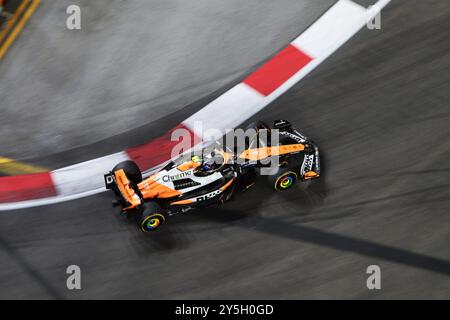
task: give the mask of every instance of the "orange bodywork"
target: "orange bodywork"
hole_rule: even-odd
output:
[[[195,202],[194,200],[190,199],[185,199],[183,200],[176,201],[169,203],[172,205],[182,205],[191,204]],[[221,191],[223,191],[225,190],[234,182],[235,178],[233,178],[220,188]]]
[[[247,149],[238,157],[242,158],[255,161],[264,159],[271,156],[275,156],[292,153],[302,151],[306,148],[303,144],[293,144],[289,145],[285,145],[270,147],[265,147],[253,149]]]
[[[191,204],[195,201],[188,199],[184,200],[176,201],[169,204],[173,205],[180,205]]]
[[[181,192],[170,188],[154,180],[154,176],[152,176],[137,185],[140,190],[144,199],[155,198],[170,198],[175,197],[181,194]]]
[[[183,172],[185,171],[199,167],[201,164],[202,163],[191,161],[189,161],[182,164],[177,167],[178,170]]]
[[[139,197],[130,185],[130,182],[126,176],[126,175],[123,169],[114,172],[118,187],[123,196],[127,202],[131,204],[131,206],[127,208],[123,209],[125,210],[128,209],[133,208],[141,204],[141,201]]]
[[[235,180],[234,178],[232,179],[219,189],[221,190],[222,191],[223,191],[229,187],[233,182]]]
[[[144,199],[155,198],[170,198],[175,197],[181,194],[181,192],[172,189],[159,183],[154,180],[154,176],[152,176],[137,185]],[[133,208],[141,204],[141,200],[139,196],[131,186],[130,182],[126,176],[125,172],[122,169],[114,172],[116,179],[118,188],[126,201],[131,205],[123,210],[128,210]]]
[[[158,175],[152,175],[137,185],[141,194],[143,199],[155,199],[153,198],[168,199],[180,196],[182,193],[156,181]],[[292,144],[269,147],[265,147],[245,150],[239,157],[245,159],[256,161],[269,157],[299,152],[305,149],[304,144]],[[140,197],[132,187],[123,169],[114,172],[118,187],[125,200],[131,205],[123,210],[131,209],[142,204]],[[182,172],[199,167],[202,163],[189,161],[178,166],[177,169]],[[221,150],[220,152],[224,159],[224,163],[228,163],[232,159],[233,154]],[[173,205],[180,205],[193,203],[194,201],[189,199],[185,199],[172,202]],[[312,179],[319,175],[312,171],[305,174],[305,179]],[[236,180],[233,178],[220,188],[221,192],[225,190]]]
[[[304,174],[304,180],[305,180],[313,179],[319,177],[319,174],[314,171],[309,171]]]

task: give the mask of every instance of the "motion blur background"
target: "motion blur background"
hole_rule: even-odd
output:
[[[111,195],[107,193],[61,204],[0,213],[0,298],[169,298],[283,298],[287,299],[308,298],[450,298],[450,196],[450,132],[449,123],[450,77],[450,3],[442,0],[394,0],[383,10],[381,30],[363,29],[342,48],[286,94],[250,120],[286,119],[315,140],[325,155],[325,173],[322,181],[276,195],[263,183],[227,205],[170,219],[160,234],[145,236],[134,225],[123,220],[110,205]],[[0,155],[51,169],[118,151],[161,134],[209,102],[295,38],[336,2],[332,0],[251,0],[247,1],[117,0],[43,0],[0,63]],[[82,267],[82,291],[66,290],[66,267],[72,263]],[[382,290],[369,291],[366,286],[366,268],[374,263],[382,269]],[[66,29],[66,8],[73,3],[81,7],[81,30]],[[356,1],[366,6],[375,1]]]

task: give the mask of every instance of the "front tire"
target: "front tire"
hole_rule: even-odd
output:
[[[280,167],[277,174],[271,176],[269,180],[270,180],[275,191],[279,192],[288,190],[289,189],[297,182],[298,178],[298,173],[294,170],[288,167]]]
[[[137,220],[140,230],[145,233],[153,232],[159,228],[165,221],[165,215],[163,211],[160,206],[155,203],[148,203],[144,205],[142,212],[138,213]]]

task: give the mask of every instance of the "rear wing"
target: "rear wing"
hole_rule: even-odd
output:
[[[117,186],[115,178],[113,173],[111,172],[110,172],[104,175],[105,187],[107,189],[115,190],[113,189],[118,187]]]
[[[141,199],[135,190],[126,176],[125,172],[122,169],[117,171],[108,173],[104,175],[105,188],[113,191],[115,195],[117,200],[122,206],[124,210],[134,208],[142,203]]]
[[[113,191],[116,199],[117,201],[114,206],[118,205],[119,204],[124,208],[130,206],[130,205],[123,196],[120,191],[117,184],[115,176],[112,172],[110,172],[104,175],[105,187],[105,188]]]

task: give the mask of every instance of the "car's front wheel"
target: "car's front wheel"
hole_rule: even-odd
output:
[[[298,173],[294,170],[288,167],[280,167],[277,173],[271,176],[270,175],[269,181],[270,180],[275,191],[284,191],[289,189],[297,182],[298,178]]]

